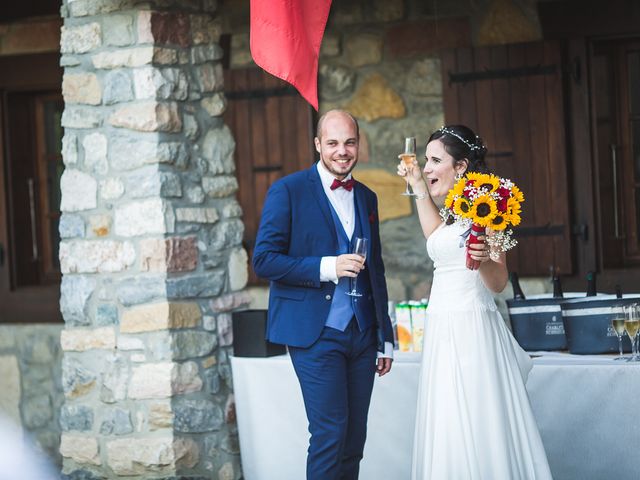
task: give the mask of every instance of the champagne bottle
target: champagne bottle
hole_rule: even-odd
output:
[[[587,291],[586,295],[587,297],[592,296],[596,296],[596,273],[592,271],[589,271],[586,276],[587,280]]]
[[[511,272],[510,275],[510,279],[512,286],[514,294],[514,300],[523,300],[526,298],[520,286],[518,276],[516,272]]]
[[[555,275],[554,275],[552,279],[553,289],[553,298],[563,298],[563,293],[561,283],[559,276]]]

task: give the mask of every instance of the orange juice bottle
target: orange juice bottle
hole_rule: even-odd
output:
[[[397,304],[395,309],[398,341],[399,350],[402,352],[408,352],[413,351],[413,343],[411,321],[411,308],[405,301]]]

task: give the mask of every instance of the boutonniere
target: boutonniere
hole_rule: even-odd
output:
[[[369,222],[370,224],[374,224],[377,220],[377,217],[375,212],[371,212],[369,215]]]

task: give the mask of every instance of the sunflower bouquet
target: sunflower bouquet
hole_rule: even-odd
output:
[[[521,204],[524,200],[524,196],[520,189],[508,179],[498,177],[494,175],[471,172],[457,181],[446,197],[444,207],[442,212],[443,216],[452,216],[456,222],[469,227],[469,243],[480,243],[477,237],[485,234],[486,228],[490,228],[495,233],[487,236],[486,240],[490,248],[490,258],[496,260],[501,252],[505,252],[515,246],[517,242],[512,236],[513,232],[510,228],[519,225],[521,221]],[[467,251],[467,267],[473,270],[479,268],[479,262],[472,259]]]

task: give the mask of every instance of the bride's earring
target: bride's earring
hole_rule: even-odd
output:
[[[463,174],[458,172],[459,173],[456,173],[455,177],[455,181],[458,181],[463,178]]]

